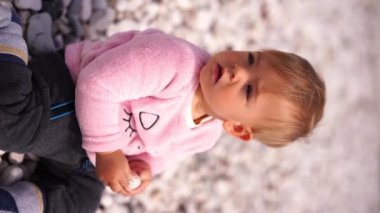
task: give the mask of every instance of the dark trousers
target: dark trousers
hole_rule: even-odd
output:
[[[98,208],[103,190],[104,190],[104,186],[98,179],[93,169],[92,170],[84,169],[73,169],[69,166],[47,159],[41,159],[32,177],[32,181],[41,189],[45,197],[45,212],[60,213],[93,213]]]
[[[80,168],[82,161],[87,157],[81,146],[81,134],[74,111],[74,86],[63,60],[62,53],[51,53],[35,56],[29,63],[28,67],[15,63],[0,61],[0,149],[20,153],[33,153],[42,157],[33,179],[38,186],[43,190],[46,196],[46,204],[47,212],[94,212],[98,204],[104,187],[97,178],[93,170]]]

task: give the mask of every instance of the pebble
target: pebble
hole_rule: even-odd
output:
[[[29,20],[29,25],[27,29],[26,37],[27,41],[30,46],[30,50],[34,53],[44,52],[48,52],[56,50],[53,39],[52,34],[52,19],[51,17],[48,13],[44,12],[43,13],[39,13],[32,16]]]
[[[69,7],[68,12],[68,19],[72,28],[73,28],[75,36],[77,37],[81,37],[84,33],[84,30],[80,20],[80,16],[82,8],[83,0],[75,0],[74,2],[73,0]]]
[[[205,32],[209,31],[210,28],[214,20],[213,20],[215,16],[209,11],[205,10],[202,10],[197,13],[196,17],[193,22],[192,25],[193,28],[198,29]]]
[[[17,165],[23,162],[24,158],[25,158],[25,154],[15,153],[16,152],[11,152],[10,154],[9,152],[8,160],[11,164],[16,165]]]
[[[100,38],[101,37],[96,30],[88,25],[86,25],[84,31],[85,37],[91,40],[95,40]]]
[[[83,0],[83,3],[81,9],[80,18],[82,22],[87,22],[91,17],[93,8],[92,1],[93,0]]]
[[[113,20],[115,16],[115,12],[113,9],[109,8],[105,9],[107,10],[96,10],[91,18],[90,23],[91,27],[92,27],[98,31],[105,31],[113,21]]]
[[[81,12],[82,8],[83,0],[74,0],[74,2],[73,0],[69,6],[68,11],[68,16],[77,15],[79,15]]]
[[[93,0],[92,2],[93,10],[104,10],[108,7],[107,5],[107,1],[105,0]]]
[[[103,196],[102,197],[100,201],[100,205],[104,208],[107,208],[111,206],[114,202],[112,196],[110,194],[106,194]]]
[[[20,9],[25,10],[29,9],[35,11],[40,11],[42,8],[42,0],[14,0],[14,4],[16,8]]]
[[[78,15],[72,15],[68,17],[70,24],[73,29],[73,31],[75,35],[75,37],[79,38],[80,37],[84,34],[84,30],[82,25],[80,21],[80,19]]]
[[[62,0],[63,5],[64,7],[68,7],[70,4],[72,0]]]
[[[11,16],[12,16],[10,11],[6,8],[8,7],[3,7],[3,6],[2,4],[0,8],[0,12],[2,15],[1,14],[2,20],[0,22],[0,28],[1,28],[8,25],[11,20]]]
[[[126,4],[124,8],[127,11],[138,11],[138,9],[142,6],[143,6],[144,3],[147,3],[143,0],[131,0],[127,1],[122,1],[127,3]],[[120,0],[119,2],[121,2]]]
[[[116,203],[110,206],[106,209],[105,208],[104,213],[129,213],[129,212],[128,208],[124,208],[126,207],[117,203]]]
[[[4,170],[0,176],[0,186],[7,186],[12,184],[22,179],[23,177],[23,171],[20,167],[15,165],[11,165]]]
[[[177,4],[180,9],[184,10],[188,10],[192,8],[193,6],[192,1],[190,0],[178,0]]]

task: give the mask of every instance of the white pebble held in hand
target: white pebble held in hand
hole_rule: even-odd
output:
[[[137,188],[141,185],[141,180],[139,176],[135,173],[133,173],[133,177],[129,179],[129,183],[128,187],[133,190]]]

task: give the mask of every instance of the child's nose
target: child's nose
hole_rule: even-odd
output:
[[[234,64],[230,66],[230,69],[228,69],[229,74],[230,78],[231,81],[234,82],[242,79],[246,77],[246,75],[243,69],[237,65],[235,64]]]
[[[234,69],[236,69],[236,65],[232,65],[228,70],[229,75],[231,80],[233,80],[235,78],[235,74],[236,70]]]

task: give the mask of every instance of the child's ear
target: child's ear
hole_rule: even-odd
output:
[[[253,139],[253,132],[251,128],[251,127],[236,122],[230,121],[224,121],[223,124],[223,126],[226,132],[231,135],[240,139],[247,142]]]

